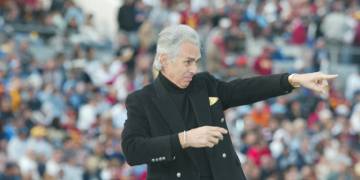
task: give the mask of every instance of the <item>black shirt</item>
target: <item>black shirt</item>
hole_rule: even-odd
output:
[[[159,74],[159,79],[161,83],[169,93],[170,97],[174,103],[178,110],[182,118],[187,131],[188,130],[198,127],[198,123],[197,123],[195,114],[193,110],[192,105],[188,93],[189,88],[182,89],[173,83],[160,73]],[[200,176],[211,177],[211,171],[210,166],[207,155],[204,148],[187,148],[186,150],[191,157],[195,162],[199,170]],[[176,148],[179,146],[175,144],[178,143],[178,135],[171,139],[171,146],[174,153]]]

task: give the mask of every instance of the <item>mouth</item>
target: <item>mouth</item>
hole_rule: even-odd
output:
[[[190,82],[192,79],[192,77],[186,77],[184,78],[185,80]]]

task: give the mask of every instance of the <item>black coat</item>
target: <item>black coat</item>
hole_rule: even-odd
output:
[[[122,147],[128,163],[131,165],[148,164],[148,180],[170,180],[174,179],[199,180],[200,176],[196,166],[186,150],[181,150],[177,152],[172,152],[171,141],[175,137],[178,142],[177,134],[185,130],[185,125],[175,105],[171,100],[166,90],[157,78],[153,83],[131,94],[127,98],[126,103],[128,114],[128,118],[125,123],[122,135]],[[224,115],[223,111],[228,108],[251,103],[291,92],[292,88],[288,81],[288,74],[282,74],[250,78],[246,79],[239,79],[229,82],[219,81],[207,72],[195,75],[189,86],[189,95],[199,126],[209,125],[222,127],[228,129],[224,119]],[[206,148],[206,152],[210,165],[214,180],[240,180],[245,178],[240,162],[234,150],[229,134],[225,134],[223,140],[212,148]],[[211,106],[209,104],[209,97],[218,97],[219,100]]]

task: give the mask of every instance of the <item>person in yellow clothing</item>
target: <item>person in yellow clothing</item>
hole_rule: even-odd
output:
[[[21,83],[19,79],[15,78],[11,81],[9,92],[9,93],[11,100],[11,105],[13,112],[16,112],[19,108],[22,101],[21,100],[20,87],[20,83]]]

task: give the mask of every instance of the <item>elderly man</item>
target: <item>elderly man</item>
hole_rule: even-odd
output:
[[[235,152],[227,130],[223,111],[229,108],[250,103],[285,94],[290,93],[294,87],[303,86],[319,92],[327,93],[327,80],[335,78],[337,75],[328,75],[320,73],[300,74],[281,74],[243,79],[239,79],[229,82],[224,82],[215,78],[207,72],[197,73],[197,64],[201,58],[199,37],[195,30],[185,25],[177,25],[166,28],[160,32],[157,44],[157,50],[153,67],[159,72],[157,77],[153,83],[129,95],[126,101],[128,115],[122,135],[122,147],[129,165],[148,164],[148,180],[155,180],[163,179],[168,180],[176,179],[195,180],[235,180],[246,179],[239,160]]]

